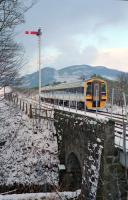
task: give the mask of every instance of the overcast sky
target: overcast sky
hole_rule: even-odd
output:
[[[28,12],[25,16],[26,23],[20,27],[19,34],[17,37],[19,42],[23,44],[26,52],[25,54],[26,58],[27,64],[24,69],[24,73],[30,73],[37,70],[37,57],[38,55],[37,36],[25,35],[23,31],[30,30],[37,30],[40,26],[42,29],[42,54],[41,52],[42,67],[47,67],[45,66],[53,67],[57,69],[68,66],[72,65],[83,64],[88,64],[94,66],[104,66],[128,72],[128,1],[108,0],[42,0],[38,0],[38,3],[32,8]]]

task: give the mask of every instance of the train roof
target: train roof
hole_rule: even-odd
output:
[[[92,78],[84,81],[80,81],[69,83],[65,82],[67,83],[62,83],[54,85],[45,86],[41,88],[42,91],[53,90],[57,90],[64,89],[73,88],[84,87],[84,83],[89,81],[96,80],[107,82],[103,80],[98,78]]]
[[[56,84],[58,85],[53,85],[45,86],[41,88],[42,91],[47,90],[55,90],[64,89],[71,88],[84,87],[84,85],[85,81],[80,81],[78,82],[66,83]]]

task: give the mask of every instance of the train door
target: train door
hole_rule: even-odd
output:
[[[93,107],[100,107],[100,86],[99,82],[93,82],[93,98],[92,96],[93,102]]]

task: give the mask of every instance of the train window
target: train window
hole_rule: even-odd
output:
[[[92,93],[92,83],[87,83],[87,86],[86,95],[91,95]]]
[[[82,93],[80,94],[84,93],[84,87],[79,87],[77,88],[76,89],[77,93]]]
[[[106,85],[107,84],[103,83],[101,85],[101,91],[102,93],[106,93]]]
[[[80,93],[82,93],[80,94],[84,93],[84,87],[79,87],[75,88],[70,88],[69,87],[68,92],[73,93],[77,93],[75,92]]]

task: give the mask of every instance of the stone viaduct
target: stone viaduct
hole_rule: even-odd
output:
[[[122,186],[122,182],[119,183],[120,175],[121,177],[124,175],[124,171],[119,163],[118,149],[114,148],[114,121],[103,121],[88,117],[77,114],[70,113],[65,111],[55,110],[54,117],[55,121],[54,123],[56,130],[56,134],[58,141],[59,154],[60,164],[60,188],[67,190],[75,190],[81,188],[82,192],[81,193],[80,199],[91,200],[98,200],[102,199],[107,200],[111,199],[115,200],[119,199],[124,200],[126,199],[126,190],[122,191],[121,187],[127,187],[125,184]]]

